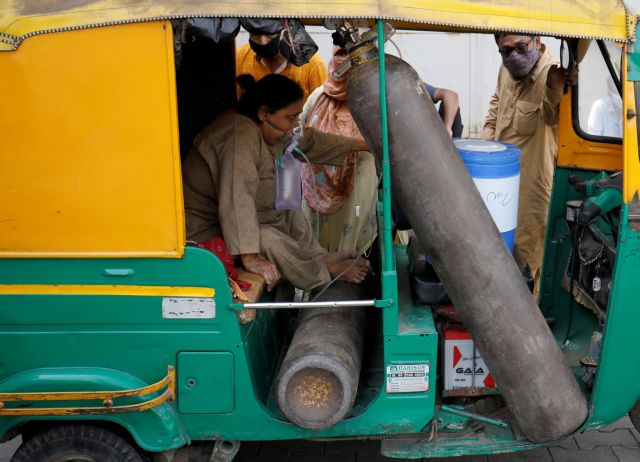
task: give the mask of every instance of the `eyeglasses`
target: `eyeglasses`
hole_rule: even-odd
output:
[[[533,40],[529,40],[529,42],[525,43],[519,43],[514,47],[500,47],[498,50],[501,55],[506,58],[515,50],[518,54],[524,54],[528,52],[529,46]]]

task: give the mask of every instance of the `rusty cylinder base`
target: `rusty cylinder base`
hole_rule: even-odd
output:
[[[360,372],[363,347],[363,337],[365,318],[364,308],[322,308],[303,311],[291,344],[281,367],[276,384],[276,395],[281,410],[290,421],[299,426],[308,429],[323,429],[333,426],[347,416],[354,404]],[[338,281],[328,289],[317,301],[340,300],[356,300],[360,298],[361,288],[357,285]]]

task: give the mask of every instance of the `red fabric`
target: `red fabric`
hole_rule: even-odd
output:
[[[243,291],[246,291],[251,288],[251,283],[244,281],[238,279],[238,273],[233,263],[233,257],[228,250],[223,240],[220,236],[215,236],[206,241],[194,243],[197,247],[205,249],[215,254],[222,262],[229,278],[236,282]]]

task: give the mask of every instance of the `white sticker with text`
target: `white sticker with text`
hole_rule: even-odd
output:
[[[427,392],[429,389],[429,363],[421,364],[395,364],[386,366],[386,393],[400,393]]]
[[[216,306],[213,298],[181,298],[165,297],[162,302],[162,317],[169,319],[210,319],[215,318],[216,314],[215,312]]]

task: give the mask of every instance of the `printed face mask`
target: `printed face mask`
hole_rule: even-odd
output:
[[[520,53],[516,51],[512,51],[506,58],[503,54],[502,60],[504,65],[514,78],[520,79],[528,75],[536,63],[539,57],[539,53],[538,49],[534,47],[534,48],[524,53]]]
[[[279,53],[280,37],[278,36],[273,38],[270,42],[264,45],[259,44],[253,41],[254,40],[249,40],[249,44],[252,50],[260,57],[269,59],[275,57]]]

